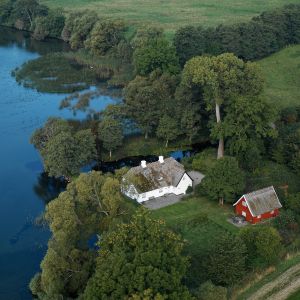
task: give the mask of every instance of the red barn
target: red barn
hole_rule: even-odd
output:
[[[235,206],[235,210],[236,214],[244,216],[247,221],[253,224],[259,222],[263,219],[267,219],[269,218],[278,216],[279,210],[282,206],[275,191],[273,186],[272,186],[247,194],[243,195],[233,206]]]

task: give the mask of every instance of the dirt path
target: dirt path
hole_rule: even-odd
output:
[[[297,264],[282,274],[271,282],[263,286],[258,290],[250,297],[246,300],[283,300],[293,293],[300,289],[300,264]]]

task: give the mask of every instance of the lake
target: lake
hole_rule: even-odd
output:
[[[0,152],[0,293],[0,299],[10,300],[31,299],[28,284],[33,275],[39,270],[39,265],[47,249],[47,244],[50,234],[47,228],[33,226],[32,221],[44,211],[45,203],[55,196],[60,190],[61,186],[55,181],[42,174],[43,169],[40,158],[37,152],[29,142],[30,136],[36,128],[41,127],[48,117],[55,116],[66,118],[73,118],[71,112],[67,110],[59,110],[59,103],[66,94],[41,93],[33,89],[23,87],[17,83],[11,72],[24,63],[45,54],[68,49],[67,45],[59,41],[54,40],[45,42],[38,42],[31,39],[29,34],[0,27],[0,139],[1,143]],[[104,109],[107,105],[119,101],[108,96],[100,96],[95,101],[98,110]],[[79,113],[75,118],[84,118],[84,113]]]

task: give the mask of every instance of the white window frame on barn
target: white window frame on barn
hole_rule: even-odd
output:
[[[246,201],[242,201],[242,205],[245,207],[247,207]]]
[[[246,217],[247,215],[248,214],[244,211],[242,211],[242,216]]]

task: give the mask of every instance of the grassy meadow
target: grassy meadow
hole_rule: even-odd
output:
[[[192,25],[215,26],[221,23],[230,23],[239,22],[247,20],[263,11],[272,9],[290,3],[299,3],[299,0],[271,0],[267,1],[255,0],[250,0],[246,1],[240,0],[226,0],[222,1],[216,0],[188,0],[184,1],[178,0],[102,0],[42,0],[41,2],[53,8],[58,7],[62,7],[68,10],[77,10],[88,9],[96,11],[101,16],[112,18],[128,20],[131,24],[150,24],[162,27],[169,33],[173,33],[178,28],[185,25]]]
[[[283,108],[291,106],[300,105],[300,45],[288,47],[266,58],[259,61],[261,67],[266,81],[266,95],[270,102],[277,106],[279,108]]]

